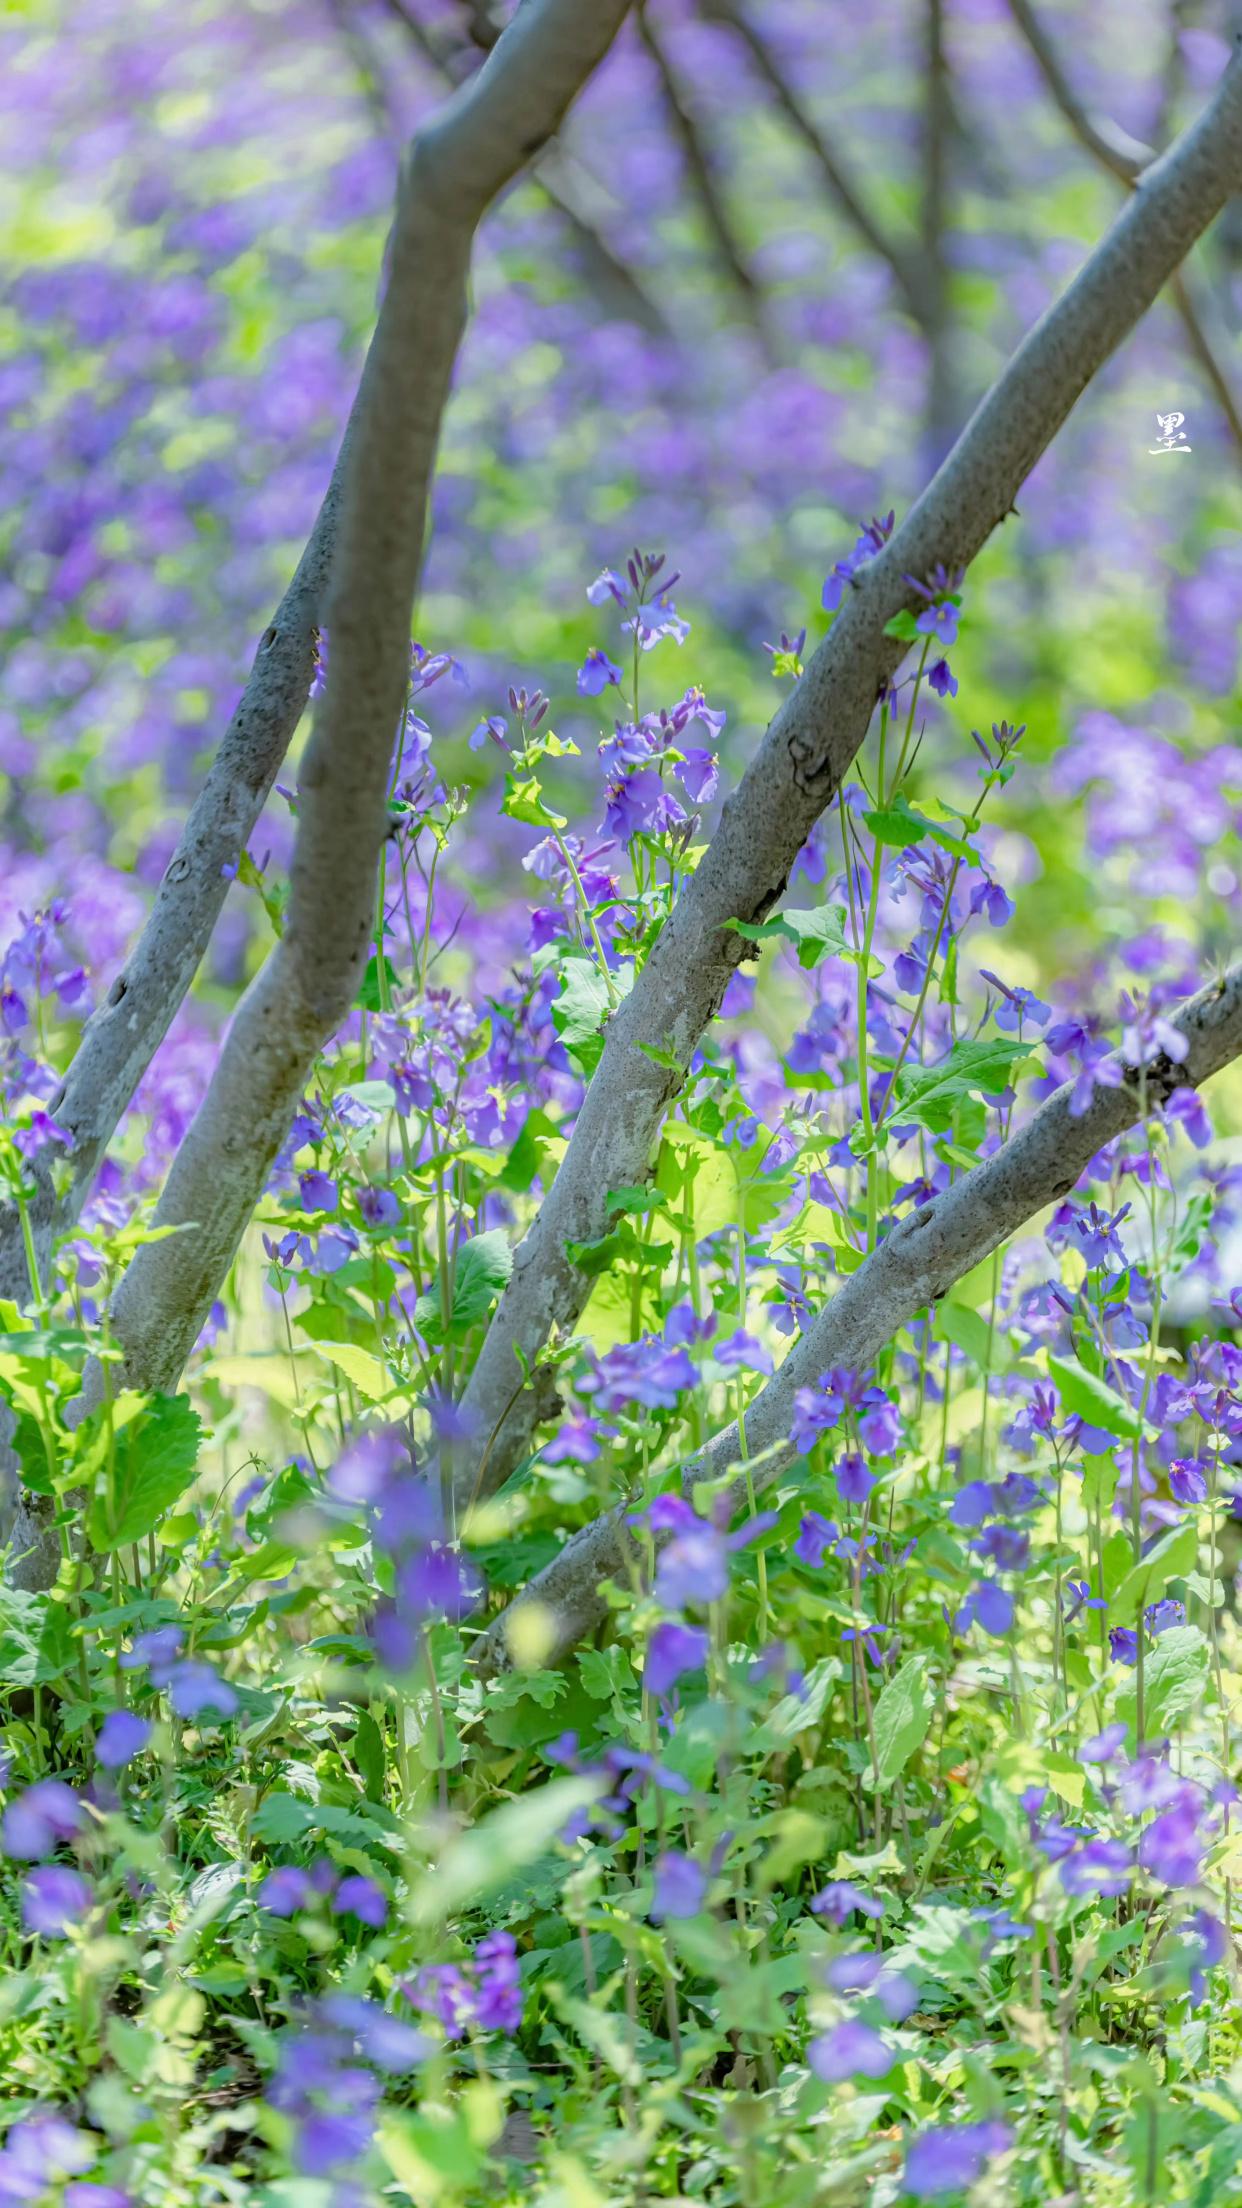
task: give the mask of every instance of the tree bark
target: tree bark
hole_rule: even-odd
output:
[[[1242,51],[1236,51],[1205,111],[1167,154],[1147,170],[1106,237],[1020,347],[893,538],[858,575],[828,634],[773,720],[631,991],[607,1025],[605,1044],[556,1178],[521,1245],[463,1399],[473,1438],[459,1450],[458,1507],[498,1487],[529,1447],[539,1400],[529,1387],[515,1396],[522,1370],[535,1367],[554,1329],[572,1330],[590,1293],[590,1280],[568,1259],[567,1243],[597,1241],[607,1229],[607,1192],[647,1178],[658,1128],[747,945],[726,922],[762,920],[782,896],[790,869],[816,819],[834,796],[867,732],[878,693],[907,649],[884,633],[896,612],[922,604],[904,578],[966,567],[1011,509],[1020,487],[1091,379],[1141,317],[1242,178]]]
[[[755,1495],[770,1488],[798,1455],[789,1437],[796,1393],[835,1366],[864,1371],[901,1326],[924,1310],[1049,1204],[1066,1197],[1099,1149],[1160,1105],[1180,1086],[1197,1087],[1242,1053],[1242,964],[1187,1002],[1172,1019],[1190,1043],[1184,1063],[1162,1058],[1140,1070],[1126,1065],[1122,1087],[1097,1086],[1085,1114],[1071,1114],[1069,1085],[1055,1092],[1001,1149],[895,1227],[804,1331],[779,1369],[744,1412],[748,1461]],[[541,1662],[552,1663],[598,1626],[607,1614],[603,1583],[626,1576],[627,1565],[642,1562],[642,1552],[626,1528],[631,1499],[582,1529],[493,1624],[477,1646],[476,1659],[486,1671],[506,1664],[509,1620],[516,1609],[537,1605],[547,1615]],[[733,1422],[685,1464],[680,1485],[689,1500],[696,1482],[717,1480],[740,1463],[739,1431]],[[739,1473],[726,1493],[725,1508],[733,1515],[749,1502],[745,1477]]]

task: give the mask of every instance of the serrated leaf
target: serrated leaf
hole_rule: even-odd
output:
[[[66,1606],[49,1594],[30,1592],[0,1584],[0,1682],[10,1687],[27,1687],[54,1681],[66,1673],[75,1659]]]
[[[462,1341],[472,1328],[486,1318],[494,1302],[512,1276],[513,1252],[504,1229],[493,1229],[470,1238],[459,1247],[454,1268],[452,1300],[447,1335],[451,1341]],[[415,1310],[415,1321],[430,1343],[438,1343],[445,1338],[438,1274],[427,1292],[419,1298]]]
[[[115,1420],[112,1471],[103,1463],[97,1477],[98,1484],[87,1513],[87,1531],[92,1547],[103,1554],[145,1538],[186,1491],[194,1478],[202,1424],[185,1396],[157,1396],[143,1409],[123,1423]],[[101,1430],[94,1446],[103,1457],[105,1437]]]
[[[758,923],[729,920],[726,925],[749,941],[758,942],[774,939],[785,939],[797,945],[800,965],[808,969],[812,968],[827,954],[841,955],[851,950],[845,932],[846,910],[839,905],[810,909],[787,909],[773,917]]]
[[[608,979],[597,965],[585,957],[566,958],[561,969],[561,989],[551,1006],[551,1015],[558,1034],[579,1070],[589,1079],[603,1051],[603,1028],[612,1008]],[[633,966],[625,965],[612,975],[612,990],[617,998],[628,993],[633,981]]]
[[[1033,1046],[1002,1038],[958,1042],[939,1064],[928,1067],[906,1065],[897,1076],[891,1118],[901,1122],[915,1122],[938,1134],[948,1132],[961,1105],[977,1094],[994,1095],[1006,1088],[1013,1062],[1029,1055]]]
[[[395,1383],[381,1359],[353,1343],[327,1340],[314,1340],[311,1345],[315,1353],[344,1375],[367,1400],[374,1403],[384,1402],[394,1391]]]
[[[1159,1737],[1203,1702],[1208,1675],[1209,1647],[1204,1635],[1192,1626],[1172,1627],[1148,1642],[1144,1656],[1144,1732],[1148,1740]],[[1133,1745],[1137,1727],[1137,1680],[1136,1676],[1115,1698],[1115,1715],[1130,1726]]]

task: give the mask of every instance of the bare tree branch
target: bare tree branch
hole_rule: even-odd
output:
[[[927,295],[921,321],[928,349],[923,448],[930,473],[940,464],[951,444],[958,415],[950,354],[951,327],[948,309],[948,271],[945,252],[948,147],[949,141],[948,67],[944,35],[943,0],[926,0],[923,113],[922,118],[922,249],[921,276]]]
[[[711,162],[701,140],[698,123],[688,107],[662,40],[652,25],[648,6],[639,4],[636,17],[641,40],[656,71],[663,108],[682,153],[686,171],[723,270],[745,316],[757,330],[763,326],[761,290],[738,244]]]
[[[31,1207],[40,1259],[46,1259],[54,1230],[69,1225],[85,1200],[117,1126],[193,980],[225,900],[232,878],[307,703],[314,667],[315,639],[324,604],[336,536],[342,471],[348,448],[348,432],[328,492],[292,581],[262,638],[242,696],[159,886],[154,905],[130,957],[83,1031],[75,1057],[49,1109],[73,1139],[71,1189],[58,1207],[47,1180],[39,1181]],[[19,1219],[13,1207],[0,1207],[0,1295],[23,1300],[30,1291]]]
[[[300,799],[286,931],[238,1008],[202,1105],[176,1155],[154,1221],[184,1230],[138,1250],[113,1299],[110,1324],[132,1386],[170,1391],[232,1262],[319,1049],[349,1011],[363,973],[371,938],[377,858],[387,829],[386,790],[408,679],[411,614],[421,565],[426,507],[442,413],[464,323],[473,235],[490,201],[557,129],[572,99],[606,52],[627,11],[628,0],[527,0],[483,67],[414,140],[403,164],[389,244],[386,291],[360,386],[341,475],[337,544],[326,610],[330,647],[327,683],[300,772]],[[13,1546],[28,1553],[13,1575],[28,1587],[57,1566],[45,1498],[23,1496]]]
[[[782,895],[790,868],[820,812],[834,795],[867,731],[878,693],[906,650],[884,632],[894,614],[919,602],[905,578],[966,567],[1012,507],[1019,488],[1088,383],[1144,313],[1242,178],[1242,52],[1237,52],[1198,121],[1145,176],[1107,235],[1018,350],[959,438],[952,452],[883,551],[859,572],[827,636],[777,713],[632,989],[607,1025],[604,1048],[555,1180],[523,1241],[463,1399],[478,1438],[462,1450],[456,1483],[460,1505],[500,1484],[526,1450],[537,1418],[532,1390],[513,1395],[522,1371],[533,1369],[553,1331],[573,1328],[591,1285],[568,1257],[567,1243],[598,1240],[607,1230],[607,1192],[646,1179],[657,1129],[746,945],[725,923],[765,917]]]
[[[1066,1196],[1101,1147],[1164,1103],[1175,1087],[1198,1086],[1242,1053],[1242,969],[1241,964],[1186,1003],[1172,1020],[1189,1041],[1188,1057],[1180,1065],[1164,1057],[1139,1071],[1114,1054],[1125,1075],[1122,1087],[1097,1086],[1085,1114],[1073,1116],[1069,1084],[1053,1094],[1010,1141],[931,1202],[906,1216],[837,1292],[745,1412],[746,1445],[754,1494],[771,1488],[798,1454],[789,1438],[796,1391],[815,1384],[833,1366],[864,1371],[904,1324],[934,1305],[948,1289],[1050,1203]],[[596,1628],[608,1613],[601,1586],[641,1561],[641,1551],[627,1529],[628,1500],[582,1530],[491,1626],[476,1652],[485,1670],[505,1664],[509,1618],[521,1606],[538,1604],[547,1615],[547,1635],[540,1635],[541,1661],[551,1662]],[[741,1462],[739,1431],[734,1422],[683,1466],[682,1491],[689,1500],[697,1482],[717,1480]],[[748,1506],[746,1478],[739,1473],[725,1495],[730,1516]]]
[[[553,208],[570,231],[584,277],[606,314],[638,324],[654,336],[667,338],[673,334],[661,308],[609,242],[591,212],[562,148],[552,144],[532,163],[529,182]],[[384,0],[390,14],[400,24],[441,83],[454,87],[468,80],[477,66],[477,56],[433,36],[406,0]],[[499,33],[483,18],[472,25],[474,46],[489,50]]]
[[[239,1008],[205,1100],[174,1161],[155,1220],[188,1230],[139,1250],[113,1300],[112,1326],[132,1378],[145,1387],[171,1388],[229,1267],[319,1049],[349,1012],[372,942],[375,869],[387,825],[385,795],[406,693],[411,616],[421,563],[426,508],[443,408],[466,316],[466,288],[473,235],[490,201],[556,130],[573,97],[607,50],[627,10],[627,0],[527,0],[478,73],[418,135],[405,161],[390,238],[388,284],[364,371],[342,496],[338,551],[327,612],[330,649],[326,688],[301,768],[299,813],[285,933]]]
[[[811,153],[834,202],[864,245],[888,266],[900,288],[911,316],[922,323],[929,299],[915,250],[892,237],[867,205],[858,184],[786,78],[771,49],[738,0],[703,0],[702,13],[710,21],[726,24],[745,45],[779,112]]]
[[[1108,119],[1088,112],[1077,97],[1029,0],[1009,0],[1011,12],[1059,110],[1083,148],[1129,190],[1136,189],[1151,165],[1152,155]],[[1194,299],[1185,271],[1173,276],[1169,288],[1191,351],[1217,400],[1236,446],[1242,453],[1242,413],[1205,324],[1206,307]]]

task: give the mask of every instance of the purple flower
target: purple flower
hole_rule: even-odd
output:
[[[875,1484],[874,1476],[863,1457],[857,1451],[846,1451],[838,1461],[834,1469],[838,1494],[843,1502],[860,1504],[866,1501]]]
[[[1061,1880],[1066,1893],[1077,1896],[1090,1894],[1113,1896],[1123,1893],[1135,1873],[1129,1849],[1120,1841],[1097,1838],[1084,1841],[1061,1862]]]
[[[372,1879],[362,1874],[351,1874],[342,1879],[331,1903],[334,1915],[352,1914],[365,1924],[377,1929],[382,1928],[387,1919],[388,1911],[387,1899],[381,1887]]]
[[[1210,1461],[1202,1458],[1173,1459],[1169,1469],[1169,1485],[1174,1498],[1183,1504],[1197,1504],[1206,1501],[1208,1492],[1208,1478],[1211,1468]]]
[[[947,695],[957,696],[959,687],[957,679],[952,673],[947,660],[942,657],[934,662],[927,670],[926,678],[932,690],[937,694],[943,697]]]
[[[850,583],[857,571],[879,551],[892,532],[896,515],[894,510],[882,519],[874,518],[867,524],[863,525],[854,547],[844,560],[837,562],[823,585],[821,602],[825,610],[833,611],[840,606],[845,586]]]
[[[210,1665],[194,1659],[183,1659],[172,1666],[167,1681],[170,1702],[175,1713],[184,1720],[193,1721],[209,1713],[219,1722],[232,1717],[239,1707],[238,1698],[232,1686],[220,1678]]]
[[[1014,2134],[1004,2123],[994,2119],[972,2124],[929,2128],[910,2141],[907,2149],[904,2176],[905,2189],[918,2200],[966,2189],[975,2183],[989,2161],[1010,2147]]]
[[[521,2026],[523,2001],[516,1943],[512,1935],[505,1930],[494,1930],[477,1943],[473,1959],[477,1978],[476,2017],[481,2029],[514,2032]]]
[[[655,1628],[648,1641],[643,1676],[644,1687],[654,1696],[660,1698],[666,1695],[680,1677],[703,1666],[709,1647],[709,1636],[704,1630],[674,1622],[663,1622]]]
[[[1203,1843],[1198,1834],[1201,1800],[1197,1787],[1185,1786],[1175,1803],[1156,1817],[1142,1832],[1139,1843],[1139,1861],[1144,1869],[1166,1886],[1177,1888],[1198,1884],[1202,1867]]]
[[[577,675],[577,691],[584,696],[598,696],[610,684],[621,685],[622,671],[599,647],[591,647],[587,652],[584,662]]]
[[[654,1866],[654,1894],[650,1913],[655,1922],[692,1917],[703,1909],[707,1888],[707,1874],[694,1859],[679,1851],[667,1850],[656,1858]]]
[[[145,1748],[151,1736],[152,1725],[126,1708],[117,1708],[107,1713],[96,1739],[96,1756],[99,1763],[110,1769],[121,1769]]]
[[[368,1186],[357,1189],[357,1200],[361,1214],[367,1226],[374,1230],[396,1225],[401,1218],[401,1206],[394,1192],[386,1188]]]
[[[874,1455],[884,1457],[894,1454],[901,1440],[901,1421],[896,1405],[881,1395],[864,1410],[858,1421],[859,1436],[865,1448]]]
[[[50,1778],[36,1782],[6,1807],[0,1829],[0,1846],[6,1854],[19,1860],[36,1860],[51,1853],[58,1843],[71,1839],[83,1826],[85,1813],[78,1796],[61,1780]]]
[[[815,1568],[822,1564],[825,1554],[834,1552],[840,1538],[839,1528],[834,1521],[827,1520],[820,1512],[812,1510],[801,1517],[799,1532],[794,1544],[794,1555],[802,1562]]]
[[[1189,1986],[1192,2002],[1196,2006],[1202,2002],[1206,1989],[1205,1972],[1225,1960],[1229,1944],[1225,1926],[1207,1910],[1197,1909],[1187,1920],[1183,1928],[1183,1934],[1191,1959]]]
[[[850,1880],[834,1880],[813,1897],[810,1906],[813,1913],[823,1916],[839,1928],[847,1916],[855,1911],[870,1919],[879,1919],[884,1913],[884,1902],[869,1895]]]
[[[1015,1610],[1014,1597],[995,1582],[985,1580],[976,1584],[954,1620],[956,1632],[967,1632],[971,1624],[976,1621],[988,1635],[1002,1638],[1012,1627]]]
[[[1129,1729],[1125,1721],[1114,1721],[1100,1733],[1082,1744],[1078,1751],[1078,1760],[1088,1764],[1108,1764],[1116,1758],[1124,1743]]]
[[[688,1604],[707,1604],[722,1598],[728,1587],[727,1551],[724,1537],[712,1526],[701,1523],[678,1534],[662,1552],[657,1567],[655,1586],[656,1599],[664,1607],[676,1610]]]
[[[934,636],[945,646],[951,646],[958,638],[958,611],[951,601],[947,600],[939,604],[927,607],[916,618],[916,630],[923,635]]]
[[[716,756],[707,748],[693,747],[684,752],[680,762],[674,764],[674,771],[694,805],[708,803],[715,793],[719,778]]]
[[[600,1453],[598,1437],[602,1430],[600,1421],[588,1416],[571,1415],[564,1420],[549,1442],[544,1445],[541,1455],[546,1463],[556,1465],[566,1462],[587,1464],[596,1460]]]
[[[22,1885],[22,1918],[27,1931],[47,1938],[64,1938],[73,1924],[86,1914],[92,1899],[91,1891],[86,1881],[75,1871],[62,1865],[43,1865],[28,1874]],[[0,2181],[0,2197],[4,2189]]]
[[[309,1212],[333,1212],[338,1208],[339,1192],[337,1182],[327,1174],[318,1169],[304,1171],[299,1177],[299,1187],[303,1209]]]
[[[847,2020],[813,2039],[807,2049],[807,2062],[814,2074],[825,2082],[835,2083],[857,2075],[877,2079],[887,2075],[897,2057],[878,2033],[863,2022]]]
[[[1182,1086],[1174,1090],[1165,1103],[1164,1112],[1166,1119],[1181,1127],[1196,1148],[1203,1149],[1211,1142],[1213,1129],[1202,1100],[1193,1088]]]
[[[315,1888],[307,1870],[299,1866],[279,1865],[269,1873],[258,1889],[255,1898],[258,1905],[273,1915],[288,1919],[308,1905],[314,1896]]]

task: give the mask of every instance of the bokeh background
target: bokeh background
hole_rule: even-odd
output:
[[[748,14],[654,0],[582,100],[553,162],[511,192],[479,240],[472,317],[445,429],[417,635],[461,665],[425,699],[443,778],[478,792],[444,875],[471,927],[447,956],[502,975],[523,952],[505,896],[528,841],[496,812],[497,755],[466,740],[513,680],[550,691],[557,727],[591,749],[607,719],[574,685],[587,646],[613,642],[584,585],[634,544],[666,550],[692,631],[667,679],[670,699],[693,679],[728,716],[723,757],[735,776],[779,696],[765,642],[825,626],[820,587],[868,515],[906,507],[946,441],[1119,208],[1125,188],[1079,143],[1051,96],[1006,0],[877,0],[864,11],[799,0],[748,0]],[[447,0],[12,0],[0,21],[0,947],[57,897],[91,978],[63,1008],[71,1028],[106,982],[137,927],[321,497],[371,327],[400,144],[493,35],[485,10]],[[973,788],[969,726],[1025,720],[1030,734],[993,855],[1022,905],[1013,976],[1110,1006],[1125,972],[1194,971],[1238,941],[1242,888],[1236,836],[1241,447],[1171,303],[1164,299],[1085,397],[968,581],[957,698],[929,711],[920,771],[944,791]],[[1038,16],[1079,99],[1109,132],[1157,148],[1196,110],[1225,62],[1231,25],[1221,0],[1048,0]],[[128,1138],[154,1181],[201,1091],[222,1019],[271,939],[258,896],[238,884],[198,988],[148,1076]],[[1233,207],[1193,258],[1193,293],[1225,381],[1242,390],[1242,211]],[[276,794],[251,848],[278,867],[291,839],[290,809]],[[1183,411],[1190,453],[1154,453],[1157,412]],[[586,823],[597,791],[562,790]]]

